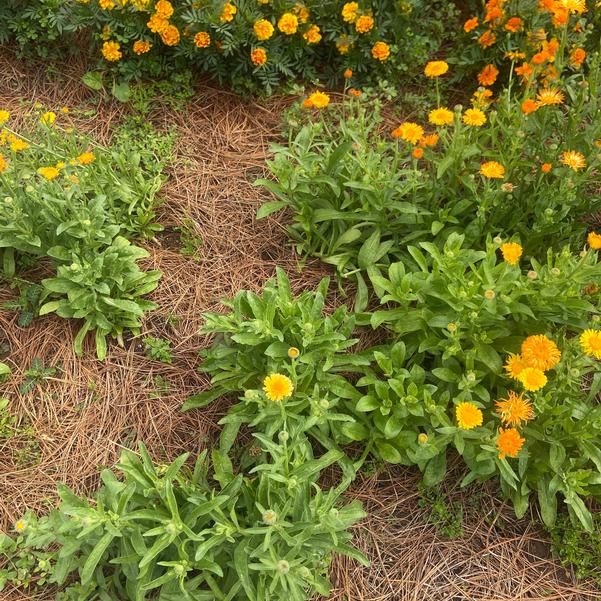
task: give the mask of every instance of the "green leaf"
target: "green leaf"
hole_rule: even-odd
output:
[[[355,408],[356,411],[361,412],[367,412],[372,411],[380,407],[380,401],[374,397],[368,395],[364,395],[358,402]]]
[[[6,364],[2,362],[0,362],[0,377],[2,377],[10,374],[12,372],[11,371],[10,367]]]
[[[434,486],[442,481],[446,473],[447,463],[446,458],[446,454],[444,451],[429,460],[424,471],[423,478],[424,485],[428,487]]]
[[[552,493],[549,489],[549,482],[547,478],[540,478],[537,484],[537,489],[539,505],[542,520],[547,527],[553,527],[555,523],[557,515],[557,500],[556,493]]]
[[[123,103],[128,102],[130,98],[130,85],[126,82],[122,82],[118,83],[114,82],[112,88],[112,93],[114,97],[118,100]]]
[[[287,206],[288,203],[283,201],[273,201],[264,203],[258,210],[255,217],[259,220],[264,218],[273,213],[278,211]]]
[[[103,73],[96,71],[89,71],[82,76],[82,82],[88,87],[96,91],[100,91],[103,87]]]
[[[80,575],[81,581],[83,585],[89,583],[97,566],[105,552],[115,537],[115,534],[111,532],[106,532],[101,538],[88,556],[85,562]]]
[[[379,441],[376,441],[376,445],[379,456],[385,461],[395,464],[401,463],[402,457],[399,451],[394,447],[391,444]]]

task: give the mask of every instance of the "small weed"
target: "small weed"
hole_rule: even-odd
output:
[[[33,390],[36,385],[41,385],[45,383],[45,381],[51,378],[57,374],[59,368],[53,367],[44,367],[42,360],[38,358],[34,358],[30,368],[25,371],[25,382],[20,387],[21,394],[26,394]]]
[[[153,377],[153,382],[155,389],[149,394],[150,398],[154,399],[159,398],[169,392],[171,388],[171,384],[169,380],[162,376],[158,375]]]
[[[447,494],[439,487],[425,487],[421,482],[418,488],[420,499],[418,505],[424,509],[428,510],[428,522],[434,525],[438,532],[448,538],[460,538],[463,534],[463,529],[462,527],[464,514],[463,509],[458,502],[449,499]]]
[[[37,284],[29,283],[25,283],[26,285],[20,287],[20,294],[18,298],[14,300],[4,302],[2,306],[6,309],[18,312],[18,318],[17,322],[20,327],[28,327],[37,316],[39,311],[41,294],[42,294],[42,286]],[[25,282],[18,282],[19,285]]]
[[[171,343],[167,340],[161,338],[149,337],[145,337],[143,341],[146,355],[154,360],[156,360],[167,364],[171,364],[173,360],[173,356],[171,352]]]
[[[173,228],[180,233],[180,254],[198,261],[200,260],[200,255],[199,251],[203,244],[203,239],[194,232],[194,222],[190,219],[186,219],[183,226]]]

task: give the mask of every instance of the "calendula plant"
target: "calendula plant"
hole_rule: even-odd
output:
[[[201,353],[202,361],[199,370],[212,376],[212,390],[192,396],[183,408],[200,407],[229,392],[239,393],[245,389],[258,389],[265,375],[287,361],[287,369],[294,377],[297,391],[312,393],[316,385],[334,388],[338,382],[340,395],[344,396],[345,381],[337,374],[357,371],[369,362],[366,358],[345,353],[358,341],[352,337],[355,320],[343,305],[329,314],[325,311],[329,279],[324,277],[315,291],[305,291],[297,297],[293,296],[288,278],[283,270],[278,267],[275,279],[268,282],[260,295],[249,291],[241,291],[233,300],[222,303],[232,311],[228,314],[205,312],[202,333],[218,335],[213,345]]]
[[[146,251],[131,244],[124,236],[151,235],[158,229],[152,222],[152,208],[162,180],[158,172],[148,176],[140,164],[140,156],[94,146],[91,151],[89,140],[57,125],[57,114],[46,111],[29,132],[18,133],[7,124],[0,132],[0,205],[0,245],[4,274],[13,277],[20,256],[51,259],[58,275],[42,280],[39,314],[55,312],[62,317],[85,320],[75,342],[75,349],[80,355],[84,337],[90,331],[96,331],[97,356],[105,358],[107,336],[116,337],[121,344],[124,329],[138,331],[143,313],[154,308],[154,304],[141,298],[156,287],[160,272],[142,272],[137,262],[149,255]],[[0,123],[5,124],[9,118],[7,111],[0,111]]]
[[[358,502],[339,506],[344,486],[323,491],[316,483],[321,471],[342,455],[334,451],[314,460],[302,427],[297,427],[275,437],[257,434],[257,441],[267,457],[246,474],[235,473],[226,453],[214,451],[210,462],[203,452],[192,469],[186,465],[188,453],[167,466],[154,465],[142,445],[140,457],[126,450],[117,466],[120,480],[111,469],[102,471],[103,485],[92,500],[77,496],[64,486],[60,488],[61,503],[58,510],[38,520],[26,516],[15,525],[20,533],[14,548],[5,541],[4,552],[11,560],[15,549],[28,549],[28,558],[39,553],[47,563],[49,582],[68,587],[57,598],[80,601],[129,599],[143,601],[147,599],[246,600],[304,601],[316,592],[326,596],[330,589],[326,572],[333,552],[346,554],[366,563],[364,556],[346,544],[351,536],[346,530],[365,515]],[[42,554],[50,545],[59,547],[50,557]],[[12,581],[17,577],[10,571],[4,575]]]

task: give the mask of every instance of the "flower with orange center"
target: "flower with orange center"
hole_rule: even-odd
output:
[[[445,61],[431,61],[426,64],[424,69],[424,73],[426,77],[432,78],[436,78],[441,76],[448,72],[449,66]]]
[[[439,138],[438,134],[429,134],[422,137],[419,142],[420,146],[425,147],[431,147],[436,146],[439,140]]]
[[[521,105],[521,109],[524,114],[529,114],[534,112],[538,110],[539,106],[537,102],[531,99],[526,99]]]
[[[147,23],[147,27],[149,28],[151,32],[155,33],[159,33],[159,34],[169,26],[169,21],[166,19],[156,14],[153,14]]]
[[[520,31],[523,27],[523,20],[518,17],[511,17],[505,24],[504,28],[509,31],[514,33]]]
[[[555,88],[544,88],[537,93],[537,100],[540,106],[559,105],[563,103],[565,97],[562,91]]]
[[[77,156],[77,161],[82,165],[88,165],[95,161],[96,158],[93,152],[87,151]]]
[[[366,33],[370,31],[374,26],[374,21],[372,17],[368,15],[361,15],[355,22],[355,28],[358,33]]]
[[[451,125],[454,121],[454,113],[450,110],[444,107],[439,107],[429,112],[428,119],[431,124],[436,125],[442,126],[447,125]]]
[[[580,335],[579,340],[580,345],[584,352],[584,353],[597,359],[601,359],[601,331],[599,330],[587,329]]]
[[[499,163],[495,161],[488,161],[481,165],[479,173],[483,176],[488,179],[500,179],[504,178],[505,172],[505,168]]]
[[[167,0],[159,0],[156,4],[154,8],[155,14],[164,19],[169,19],[173,14],[174,10],[172,4]]]
[[[348,94],[351,96],[356,97],[360,97],[362,94],[361,90],[355,89],[356,88],[351,88],[348,90]]]
[[[478,74],[477,78],[480,85],[485,86],[492,86],[495,82],[499,73],[498,69],[494,65],[490,64],[485,66],[483,70]]]
[[[503,257],[504,261],[511,265],[516,265],[523,253],[522,245],[513,242],[509,242],[501,245],[500,249]]]
[[[180,33],[177,27],[170,24],[160,33],[161,38],[164,44],[168,46],[174,46],[178,44],[180,40]]]
[[[412,144],[417,144],[423,136],[424,132],[423,128],[419,125],[413,122],[404,122],[397,128],[392,132],[393,137],[399,138]]]
[[[417,148],[413,149],[412,154],[413,158],[417,159],[421,159],[423,156],[423,152],[424,152],[422,147],[415,147]]]
[[[120,50],[120,43],[112,41],[104,42],[102,49],[102,53],[105,59],[110,62],[114,62],[119,61],[122,57],[122,53]]]
[[[275,402],[281,401],[291,396],[293,392],[294,388],[292,381],[287,376],[277,373],[273,373],[266,377],[263,382],[263,389],[268,399]]]
[[[221,22],[231,22],[234,18],[234,17],[237,12],[237,7],[230,2],[226,2],[223,7],[222,12],[219,18]]]
[[[555,367],[559,362],[561,358],[561,353],[554,341],[550,340],[546,335],[534,335],[526,338],[521,347],[521,354],[524,359],[529,365],[542,371],[546,371]]]
[[[259,41],[263,41],[267,40],[271,38],[274,32],[274,28],[272,24],[268,20],[264,19],[259,19],[254,23],[253,28],[255,35]]]
[[[210,46],[211,42],[211,38],[209,33],[204,31],[200,31],[195,35],[194,40],[195,45],[199,48],[205,48]]]
[[[588,234],[587,239],[588,244],[592,250],[597,250],[601,249],[601,234],[597,234],[597,233],[592,231]]]
[[[314,108],[321,109],[327,107],[330,101],[330,97],[325,93],[318,91],[316,91],[309,96],[303,103],[304,108]]]
[[[492,46],[496,41],[497,38],[495,33],[487,29],[480,37],[478,41],[480,45],[484,48]]]
[[[525,442],[525,440],[515,428],[506,428],[508,429],[499,428],[499,434],[497,438],[496,446],[499,451],[498,459],[503,459],[506,457],[516,458],[517,457]]]
[[[317,44],[321,41],[322,37],[319,26],[315,25],[311,25],[307,31],[303,35],[303,37],[308,44]]]
[[[530,401],[524,397],[522,392],[518,395],[513,391],[509,391],[508,398],[497,401],[496,404],[497,412],[504,424],[517,427],[521,426],[522,422],[528,422],[534,418],[534,412]]]
[[[372,48],[371,53],[373,58],[378,60],[382,62],[388,59],[390,55],[390,48],[388,44],[382,41],[377,41]]]
[[[257,48],[252,50],[250,54],[251,61],[254,65],[259,66],[266,64],[267,60],[267,52],[262,48]]]
[[[297,16],[291,13],[284,13],[278,21],[278,29],[283,33],[287,35],[292,35],[297,32],[298,26],[298,20]]]
[[[507,373],[507,375],[513,379],[517,380],[521,372],[526,368],[530,366],[524,358],[519,354],[514,355],[510,355],[507,360],[505,364],[504,368]]]
[[[472,403],[468,402],[462,402],[457,405],[455,409],[458,426],[462,429],[469,430],[482,425],[483,421],[483,415],[481,410]]]
[[[290,347],[288,350],[287,355],[288,353],[289,358],[294,359],[298,358],[300,355],[300,350],[296,347]]]
[[[537,391],[544,387],[548,381],[546,376],[542,370],[532,367],[528,367],[522,370],[517,379],[521,382],[525,389],[529,391]]]
[[[467,33],[471,32],[474,29],[479,25],[479,22],[478,17],[472,17],[465,22],[463,26],[464,31]]]
[[[344,71],[343,75],[345,79],[349,79],[352,78],[353,74],[353,73],[352,69],[348,68]]]
[[[466,110],[463,116],[463,122],[468,125],[476,127],[479,127],[485,124],[487,119],[485,114],[481,109],[471,108]]]
[[[586,57],[586,53],[584,49],[580,48],[575,48],[577,49],[573,50],[570,56],[570,63],[574,66],[578,68],[582,65]]]
[[[550,163],[543,163],[541,166],[541,171],[544,173],[549,173],[552,169],[552,164]]]
[[[573,170],[577,171],[586,167],[586,162],[585,158],[583,154],[577,151],[570,150],[562,153],[561,158],[561,163],[567,166]]]
[[[149,41],[141,40],[136,40],[133,45],[133,52],[138,55],[144,54],[150,51],[152,45]]]

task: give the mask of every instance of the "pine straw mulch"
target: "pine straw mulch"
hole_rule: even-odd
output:
[[[152,297],[160,308],[147,318],[143,334],[170,339],[175,351],[172,366],[153,361],[143,354],[139,340],[130,340],[124,349],[113,345],[105,362],[96,361],[91,344],[81,360],[73,355],[74,324],[51,316],[36,319],[29,328],[18,327],[16,314],[0,308],[0,342],[8,343],[14,376],[0,391],[10,400],[10,411],[29,432],[0,440],[0,521],[6,529],[28,508],[44,512],[56,502],[55,483],[64,482],[79,492],[89,492],[97,485],[99,468],[113,465],[123,448],[135,448],[137,441],[144,441],[157,460],[168,460],[185,451],[197,453],[218,433],[217,421],[226,408],[218,402],[201,411],[182,413],[179,408],[189,395],[208,388],[208,379],[197,372],[199,350],[211,341],[198,333],[202,311],[219,309],[219,301],[245,288],[259,289],[279,265],[285,268],[297,290],[313,287],[328,270],[316,261],[301,266],[285,234],[286,215],[258,221],[253,216],[267,194],[251,182],[264,172],[269,142],[276,139],[282,109],[289,101],[277,98],[264,105],[245,103],[233,95],[202,82],[185,110],[178,112],[158,100],[150,117],[156,128],[177,128],[176,157],[161,195],[165,198],[157,219],[168,231],[146,245],[151,255],[146,267],[163,270],[164,277]],[[529,519],[518,521],[489,486],[480,497],[479,511],[466,510],[463,536],[448,540],[428,521],[428,509],[420,507],[417,486],[420,477],[412,470],[388,469],[355,482],[349,495],[362,500],[369,515],[355,530],[355,542],[370,558],[373,566],[364,569],[348,559],[336,558],[333,568],[334,590],[331,599],[342,601],[493,601],[526,599],[583,601],[600,598],[592,585],[579,583],[549,557],[548,545]],[[42,68],[32,70],[5,54],[0,79],[0,105],[18,117],[28,113],[36,101],[53,110],[65,105],[73,109],[68,119],[104,144],[130,108],[115,102],[101,102],[79,83],[86,66],[74,59],[59,73],[47,78]],[[35,357],[61,370],[43,385],[24,395],[18,388]],[[190,227],[203,242],[197,260],[181,255],[178,237],[168,230],[179,226]],[[4,591],[2,599],[52,599],[51,591],[36,594]],[[468,509],[474,490],[449,494],[459,505]],[[0,302],[15,298],[15,291],[0,287]],[[157,390],[156,377],[169,381],[169,390]],[[96,109],[96,116],[88,117],[84,109]]]

